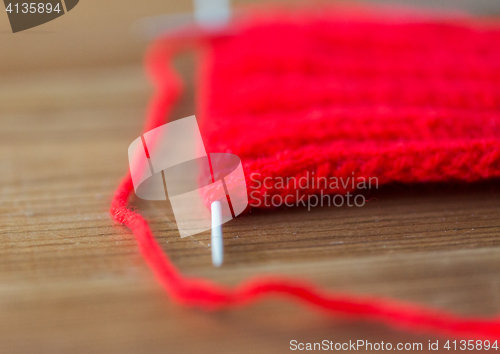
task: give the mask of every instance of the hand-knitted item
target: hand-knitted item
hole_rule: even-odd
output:
[[[177,52],[190,48],[204,48],[200,101],[203,135],[208,151],[235,153],[241,157],[247,175],[257,172],[264,176],[294,176],[310,168],[325,176],[355,174],[377,176],[381,182],[447,181],[453,179],[468,181],[499,176],[499,98],[500,66],[499,29],[482,27],[470,20],[439,21],[423,19],[413,23],[400,23],[371,17],[345,20],[328,13],[318,16],[277,13],[270,15],[250,17],[233,26],[232,36],[209,36],[203,33],[187,37],[182,33],[156,41],[147,57],[147,67],[157,90],[151,102],[144,130],[148,131],[164,123],[180,93],[182,84],[170,63]],[[162,251],[144,218],[126,206],[134,188],[129,173],[120,184],[112,201],[111,214],[114,219],[130,228],[137,240],[140,251],[158,279],[173,299],[183,304],[206,309],[220,309],[247,305],[266,296],[280,295],[309,304],[325,311],[381,322],[399,328],[430,331],[479,338],[496,339],[500,337],[500,320],[468,317],[393,300],[334,293],[301,281],[279,277],[258,277],[231,288],[202,279],[183,277]]]
[[[286,188],[268,183],[266,189],[262,183],[265,178],[275,181],[277,177],[316,179],[334,177],[345,180],[354,175],[356,179],[376,177],[380,185],[392,182],[444,182],[454,180],[469,182],[500,176],[500,30],[462,21],[417,21],[391,22],[370,18],[332,19],[330,13],[316,14],[306,16],[284,15],[277,18],[256,21],[240,30],[237,36],[213,39],[202,71],[200,101],[201,128],[207,150],[233,153],[241,157],[252,197],[277,194],[299,196],[317,193],[341,193],[346,191],[321,187],[303,189],[292,183]],[[265,207],[266,203],[252,203],[253,206]]]

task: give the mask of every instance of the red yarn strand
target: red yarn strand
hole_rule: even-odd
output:
[[[396,328],[419,332],[423,331],[461,336],[467,335],[479,338],[492,339],[500,338],[500,321],[496,318],[491,319],[475,317],[466,317],[446,311],[394,300],[337,293],[323,289],[303,281],[281,277],[256,277],[233,287],[224,286],[208,280],[183,276],[170,260],[157,242],[147,222],[143,216],[127,207],[127,203],[132,194],[133,186],[129,173],[118,186],[113,199],[110,212],[113,219],[129,228],[135,237],[141,254],[155,275],[172,299],[182,304],[208,310],[217,310],[249,305],[259,300],[273,296],[285,297],[314,307],[322,311],[386,324]],[[167,122],[167,118],[172,108],[182,91],[182,82],[171,65],[172,57],[181,50],[202,44],[196,40],[183,41],[170,38],[157,41],[148,53],[146,60],[147,69],[156,87],[156,92],[150,103],[145,124],[144,131],[148,131]]]

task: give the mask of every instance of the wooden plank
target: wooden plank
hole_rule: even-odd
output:
[[[432,335],[415,335],[378,325],[327,316],[275,299],[233,312],[206,313],[173,305],[146,267],[128,230],[113,223],[108,216],[109,203],[114,189],[127,168],[127,146],[140,132],[146,101],[151,91],[138,66],[119,69],[68,72],[64,75],[24,77],[18,87],[0,84],[0,226],[0,352],[75,352],[221,353],[288,352],[290,340],[313,342],[325,339],[341,342],[362,339],[378,342],[424,342],[439,338]],[[469,314],[493,315],[499,311],[500,284],[499,191],[498,180],[474,185],[392,186],[371,192],[369,204],[361,208],[282,209],[271,212],[258,211],[238,218],[225,225],[226,263],[220,270],[211,267],[208,233],[185,239],[179,237],[168,205],[146,202],[137,204],[149,219],[161,245],[183,272],[232,285],[249,276],[264,273],[277,273],[303,277],[335,290],[394,297]],[[192,113],[192,91],[173,115],[178,118]]]

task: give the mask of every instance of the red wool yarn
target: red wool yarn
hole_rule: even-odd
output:
[[[296,189],[292,183],[287,189],[259,189],[255,181],[270,177],[303,177],[305,171],[314,172],[316,177],[377,177],[380,183],[442,182],[456,180],[468,182],[500,176],[500,27],[494,24],[485,25],[469,18],[441,19],[410,16],[398,22],[383,16],[337,14],[333,11],[276,12],[248,16],[231,25],[225,34],[209,35],[202,31],[186,30],[156,41],[147,55],[146,67],[156,87],[146,118],[145,132],[166,123],[168,115],[182,92],[182,81],[172,67],[172,58],[181,51],[193,49],[201,54],[198,103],[200,124],[207,152],[231,152],[241,158],[250,191],[258,190],[258,196],[284,194],[309,195],[320,192],[340,192],[320,188]],[[380,322],[398,328],[489,339],[500,339],[500,318],[469,317],[396,300],[336,293],[303,281],[281,277],[257,277],[233,287],[222,286],[208,280],[183,276],[163,252],[144,217],[126,206],[134,189],[129,173],[119,185],[112,202],[111,213],[114,220],[127,226],[136,237],[140,251],[160,282],[174,301],[207,310],[214,310],[248,305],[265,297],[281,296],[307,304],[326,312]]]

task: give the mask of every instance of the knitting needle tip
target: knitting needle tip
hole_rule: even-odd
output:
[[[222,222],[222,209],[220,201],[216,201],[211,204],[211,222],[212,226],[211,231],[211,246],[212,262],[214,267],[218,267],[222,265],[223,261],[223,245]]]

